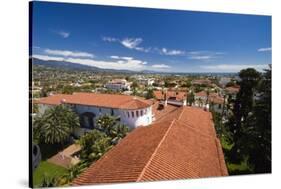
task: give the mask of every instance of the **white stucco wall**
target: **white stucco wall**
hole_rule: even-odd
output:
[[[149,108],[134,110],[115,109],[109,108],[100,107],[90,106],[79,105],[75,105],[75,111],[79,114],[85,113],[86,112],[90,112],[95,114],[96,116],[95,120],[96,119],[100,116],[107,114],[107,115],[111,115],[111,110],[113,110],[114,114],[112,115],[119,117],[120,117],[120,122],[132,128],[134,128],[138,126],[146,126],[152,123],[152,106],[149,107]],[[143,111],[143,115],[141,117],[141,110]],[[132,112],[134,112],[134,117],[132,117]],[[139,115],[137,118],[137,110]],[[129,112],[129,117],[128,115]]]
[[[97,119],[97,118],[103,115],[111,115],[111,111],[113,110],[114,116],[120,117],[120,122],[130,127],[131,128],[135,128],[139,126],[146,126],[152,123],[152,106],[143,109],[131,110],[117,109],[101,107],[92,106],[80,105],[70,105],[68,106],[72,107],[75,112],[80,115],[86,112],[90,112],[95,114],[96,116],[94,120],[94,123]],[[39,113],[43,113],[49,108],[54,106],[51,105],[39,104]],[[134,117],[132,116],[132,112],[134,112]],[[81,130],[79,131],[76,132],[85,132]],[[141,115],[141,111],[143,111],[143,115]],[[137,114],[137,110],[138,112],[138,117]],[[129,112],[129,117],[128,115]]]

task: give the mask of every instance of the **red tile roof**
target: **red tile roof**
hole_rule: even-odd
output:
[[[228,93],[235,94],[239,92],[240,88],[239,86],[237,87],[229,87],[225,88],[226,92]]]
[[[133,182],[140,181],[150,181],[174,179],[181,179],[228,175],[220,142],[217,138],[214,128],[211,113],[198,108],[188,107],[181,107],[174,111],[165,118],[149,126],[137,128],[129,134],[99,160],[94,163],[73,181],[72,185],[84,185],[98,183]]]
[[[179,92],[175,91],[170,91],[170,90],[165,94],[167,94],[167,98],[175,97],[177,99],[175,100],[181,101],[185,99],[186,99],[186,92],[178,91]],[[154,94],[157,100],[163,100],[164,98],[164,93],[166,92],[158,91],[153,91]]]
[[[41,98],[35,101],[34,103],[41,104],[56,105],[58,105],[62,103],[63,99],[69,99],[67,98],[71,97],[71,95],[63,94],[55,94],[57,95],[53,95],[46,97]]]
[[[77,104],[91,106],[95,106],[111,108],[130,109],[139,109],[148,107],[152,105],[152,101],[142,99],[142,98],[125,95],[108,94],[86,93],[75,93],[71,95],[62,95],[62,94],[50,96],[45,98],[41,98],[41,99],[37,101],[37,103],[42,104],[49,104],[58,105],[62,103],[73,104]]]
[[[201,91],[197,93],[195,93],[195,96],[202,97],[207,97],[207,95],[206,91]]]
[[[215,104],[223,104],[224,102],[224,98],[220,96],[216,93],[210,93],[209,97],[209,101],[214,103]]]

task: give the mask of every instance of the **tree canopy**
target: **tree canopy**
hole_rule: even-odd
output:
[[[33,124],[33,133],[34,137],[38,139],[40,143],[41,142],[47,144],[63,143],[67,140],[75,127],[80,127],[78,115],[65,105],[59,105],[57,106],[56,106],[46,110],[45,113],[36,117]]]

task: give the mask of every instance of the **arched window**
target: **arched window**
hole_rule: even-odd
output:
[[[143,110],[140,111],[141,116],[143,116]]]
[[[91,112],[86,112],[82,114],[81,113],[80,117],[81,127],[83,128],[92,129],[94,128],[95,120],[94,122],[95,116],[95,114]]]
[[[132,113],[132,118],[134,118],[134,112],[132,110],[131,115]]]
[[[139,111],[137,109],[136,113],[136,117],[139,117]]]

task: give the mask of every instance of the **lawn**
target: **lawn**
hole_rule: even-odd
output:
[[[53,164],[46,161],[41,161],[39,165],[36,169],[33,174],[33,181],[34,187],[36,187],[40,186],[45,174],[48,177],[55,177],[60,176],[66,173],[67,171],[68,170],[63,167]]]
[[[247,158],[246,158],[242,161],[238,163],[232,163],[228,161],[227,156],[231,155],[229,153],[231,149],[233,146],[233,144],[230,144],[227,140],[225,136],[224,135],[219,139],[221,139],[221,143],[224,151],[226,163],[228,170],[229,174],[232,175],[250,174],[251,172],[251,170],[248,164],[247,163]]]

